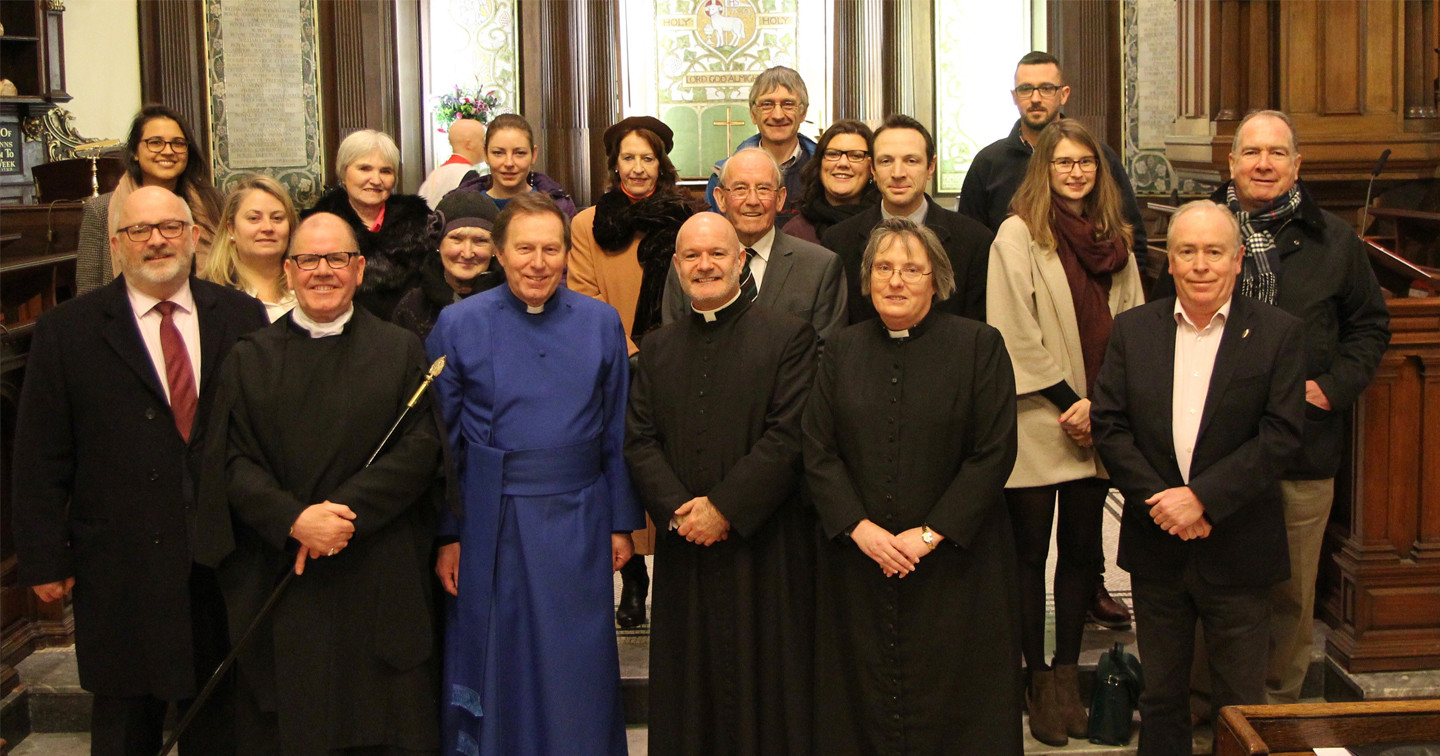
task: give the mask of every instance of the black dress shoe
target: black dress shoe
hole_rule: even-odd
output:
[[[622,589],[619,604],[616,610],[616,624],[623,629],[630,629],[646,623],[646,600],[649,584],[649,577],[645,569],[643,557],[636,555],[621,569]]]
[[[1092,604],[1088,612],[1088,620],[1093,623],[1109,629],[1120,630],[1130,629],[1132,622],[1132,616],[1130,610],[1110,595],[1102,583],[1097,588]]]

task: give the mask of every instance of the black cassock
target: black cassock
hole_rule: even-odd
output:
[[[237,737],[240,753],[324,753],[332,749],[390,745],[416,750],[438,748],[438,673],[432,545],[436,526],[441,439],[428,398],[412,410],[371,467],[364,465],[422,379],[427,363],[416,336],[357,307],[343,334],[313,340],[287,316],[237,343],[222,368],[212,444],[229,443],[208,453],[199,528],[203,534],[197,558],[213,561],[229,552],[217,569],[230,613],[232,640],[245,630],[279,578],[293,566],[296,545],[287,532],[304,507],[327,500],[347,505],[356,513],[355,534],[337,555],[309,560],[237,662]]]
[[[697,314],[648,334],[642,345],[627,418],[626,456],[635,486],[659,530],[655,553],[651,636],[649,750],[656,754],[809,754],[811,750],[814,549],[818,538],[815,517],[800,496],[800,420],[813,370],[816,335],[808,322],[739,300],[720,311],[712,323]],[[706,547],[694,545],[667,527],[675,510],[692,498],[707,495],[732,524],[728,539]]]
[[[973,754],[1019,756],[1022,747],[1016,556],[1002,492],[1016,457],[1016,400],[1012,368],[1000,332],[979,322],[933,311],[904,338],[893,338],[877,318],[851,326],[827,344],[803,420],[806,480],[828,540],[818,552],[816,707],[816,753],[828,754]],[[926,524],[946,538],[905,578],[889,578],[846,534],[865,517],[894,534]]]

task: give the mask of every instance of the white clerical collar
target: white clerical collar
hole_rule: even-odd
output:
[[[700,316],[708,323],[715,322],[718,318],[719,313],[737,301],[743,290],[737,289],[734,295],[724,304],[716,308],[709,310],[702,310],[694,307],[692,302],[692,309],[696,314]]]
[[[330,322],[319,322],[309,317],[300,306],[291,310],[291,317],[295,325],[308,332],[311,338],[317,339],[341,334],[354,314],[353,302],[345,312]]]
[[[928,201],[923,201],[915,212],[905,216],[900,216],[889,211],[885,206],[883,200],[881,204],[882,219],[888,219],[902,217],[906,218],[918,226],[924,226],[928,208]]]
[[[899,339],[908,338],[910,335],[910,329],[900,330],[892,330],[887,328],[887,334],[892,339]]]
[[[545,310],[545,303],[538,305],[529,305],[527,302],[526,307],[526,313],[533,315],[542,314]]]

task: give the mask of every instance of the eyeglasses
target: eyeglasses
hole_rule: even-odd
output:
[[[1201,255],[1208,264],[1216,264],[1234,254],[1228,250],[1212,248],[1203,250],[1187,248],[1169,251],[1168,254],[1185,263],[1192,263]]]
[[[184,154],[188,152],[188,142],[183,138],[175,138],[167,140],[161,137],[152,137],[141,141],[152,154],[159,154],[163,152],[166,146],[169,146],[175,154]]]
[[[774,197],[779,189],[769,185],[758,185],[753,187],[743,184],[727,187],[722,187],[725,191],[738,197],[744,197],[749,195],[753,192],[757,198],[763,201],[768,200]]]
[[[871,272],[872,278],[885,282],[892,280],[895,273],[899,273],[903,281],[910,283],[917,283],[927,276],[933,275],[932,271],[922,271],[918,266],[910,265],[898,268],[883,263],[872,267]]]
[[[1016,96],[1023,99],[1031,97],[1034,93],[1038,91],[1043,99],[1048,99],[1055,98],[1062,86],[1048,83],[1038,85],[1026,84],[1017,85],[1013,91]]]
[[[305,254],[291,255],[290,258],[300,270],[317,270],[323,258],[330,269],[342,269],[348,266],[352,258],[360,256],[360,252],[334,252],[323,255],[317,254]]]
[[[844,151],[832,149],[826,149],[822,154],[823,162],[838,162],[842,156],[847,157],[851,163],[857,163],[862,161],[869,157],[870,152],[865,150],[856,150]]]
[[[190,223],[180,220],[170,220],[155,224],[139,223],[118,230],[127,236],[132,242],[145,242],[151,240],[153,231],[158,230],[163,238],[170,239],[179,238]]]
[[[1065,174],[1070,173],[1077,165],[1083,173],[1092,173],[1096,171],[1098,166],[1098,161],[1094,156],[1077,159],[1065,158],[1056,159],[1051,161],[1053,169],[1056,173]]]
[[[756,103],[754,107],[762,113],[770,113],[778,108],[786,113],[795,113],[799,108],[799,102],[792,100],[777,101],[769,100],[763,100]]]

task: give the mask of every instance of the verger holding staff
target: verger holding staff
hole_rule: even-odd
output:
[[[1011,367],[1001,335],[988,325],[934,310],[933,304],[955,292],[954,273],[935,233],[902,217],[883,220],[870,238],[860,265],[862,289],[881,317],[846,328],[826,346],[803,420],[805,473],[827,540],[820,548],[816,683],[816,753],[834,754],[1021,754],[1021,692],[1018,662],[1015,549],[1002,491],[1016,456],[1016,398]]]
[[[416,336],[381,320],[352,301],[368,267],[348,223],[324,212],[307,218],[298,228],[284,268],[298,305],[288,316],[239,342],[222,368],[215,424],[209,431],[215,440],[204,482],[201,557],[218,565],[236,643],[287,570],[299,573],[238,657],[235,719],[239,754],[433,754],[438,744],[438,657],[433,623],[434,585],[428,563],[437,514],[441,437],[428,401],[409,412],[372,463],[367,463],[418,386],[428,365]]]

